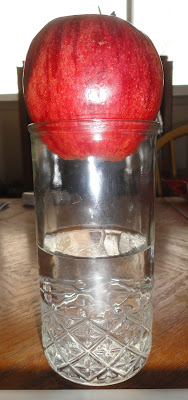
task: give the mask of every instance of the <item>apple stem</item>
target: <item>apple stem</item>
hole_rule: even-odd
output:
[[[100,15],[102,15],[101,9],[98,5],[98,10]],[[112,16],[116,16],[116,14],[114,10],[110,15]]]

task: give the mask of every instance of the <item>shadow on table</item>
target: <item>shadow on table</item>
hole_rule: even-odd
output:
[[[91,389],[138,389],[179,389],[181,388],[188,389],[188,370],[179,368],[175,370],[166,369],[151,370],[144,368],[134,377],[126,381],[116,385],[98,387],[75,384],[62,378],[51,369],[40,370],[34,371],[30,370],[18,371],[15,366],[15,369],[4,371],[0,369],[0,390],[4,390],[9,389],[9,390],[16,389],[35,390],[39,389],[43,390],[62,389],[70,390]]]

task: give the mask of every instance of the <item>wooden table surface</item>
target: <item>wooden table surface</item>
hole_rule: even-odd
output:
[[[34,209],[23,206],[21,199],[10,199],[9,207],[0,212],[0,279],[1,288],[0,307],[0,389],[85,389],[89,387],[71,383],[63,379],[51,369],[43,353],[41,342],[40,328],[41,322],[40,317],[39,286],[35,240]],[[119,389],[124,388],[188,388],[188,283],[187,279],[188,271],[188,203],[182,199],[173,198],[169,199],[156,199],[156,236],[155,259],[154,310],[153,335],[153,346],[146,366],[135,376],[126,382],[110,387]]]

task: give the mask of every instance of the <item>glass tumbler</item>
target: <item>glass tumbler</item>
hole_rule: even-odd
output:
[[[81,120],[53,123],[30,124],[29,129],[31,135],[37,235],[38,259],[40,282],[42,329],[42,341],[46,357],[52,368],[65,379],[81,384],[98,386],[115,384],[126,380],[134,375],[144,366],[150,353],[152,338],[152,299],[153,277],[154,231],[155,163],[155,148],[158,126],[156,122],[116,120]]]

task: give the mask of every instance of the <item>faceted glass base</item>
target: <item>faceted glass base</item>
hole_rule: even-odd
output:
[[[42,329],[43,345],[45,350],[45,354],[52,368],[63,377],[71,381],[82,384],[96,386],[101,386],[115,384],[130,378],[138,372],[146,362],[151,348],[151,304],[146,304],[137,311],[133,310],[128,304],[130,300],[126,297],[123,312],[112,309],[94,316],[92,320],[87,319],[83,312],[79,314],[73,306],[69,316],[67,310],[61,305],[57,306],[53,309],[42,301],[42,317],[43,315]]]

